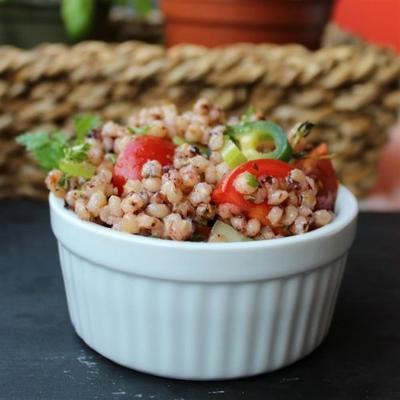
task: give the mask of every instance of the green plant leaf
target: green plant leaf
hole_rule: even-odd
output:
[[[137,12],[139,16],[143,17],[147,17],[151,11],[152,9],[152,4],[151,0],[131,0],[132,5]]]
[[[68,139],[62,132],[55,132],[51,134],[41,132],[29,132],[17,137],[16,141],[25,146],[28,151],[31,151],[35,159],[42,168],[47,171],[58,167],[59,162],[64,156],[64,152]]]
[[[85,138],[91,130],[100,126],[101,124],[101,120],[99,116],[94,114],[82,114],[74,117],[74,125],[76,137],[75,143],[79,144],[83,142]]]
[[[49,134],[45,132],[28,132],[18,136],[16,139],[17,143],[21,144],[21,145],[25,146],[28,151],[32,151],[43,146],[44,145],[48,143],[49,139]]]
[[[70,147],[66,147],[65,152],[64,159],[70,161],[79,162],[83,162],[87,157],[87,153],[90,148],[90,144],[84,143],[86,144],[81,144],[72,146]]]
[[[88,34],[92,26],[95,14],[95,0],[62,0],[61,9],[61,15],[67,32],[69,36],[73,39],[79,39],[83,37]]]
[[[59,164],[59,169],[66,174],[66,176],[82,177],[88,179],[92,177],[96,170],[95,166],[87,162],[78,162],[62,159]]]
[[[147,126],[137,127],[128,127],[129,132],[135,135],[142,136],[142,135],[146,135],[150,128],[150,126],[145,125]]]
[[[256,112],[257,111],[255,107],[253,106],[249,106],[243,114],[242,113],[241,119],[241,123],[243,123],[251,121],[252,117]]]
[[[74,144],[61,132],[55,132],[50,134],[42,132],[33,132],[31,133],[26,133],[16,138],[17,142],[25,146],[27,150],[31,152],[38,163],[45,171],[49,171],[53,169],[59,169],[68,176],[75,176],[82,177],[87,179],[91,177],[97,168],[86,161],[87,155],[90,145],[86,143]]]

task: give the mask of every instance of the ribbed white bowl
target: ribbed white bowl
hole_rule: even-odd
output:
[[[59,242],[60,256],[70,316],[77,333],[88,345],[106,357],[122,365],[158,375],[186,379],[222,379],[253,375],[283,367],[301,358],[317,347],[328,332],[346,260],[347,252],[354,238],[357,212],[357,202],[348,190],[341,187],[337,204],[337,216],[333,223],[321,229],[299,236],[268,241],[236,243],[181,243],[124,234],[94,224],[81,221],[70,211],[64,209],[62,201],[50,195],[52,227]]]

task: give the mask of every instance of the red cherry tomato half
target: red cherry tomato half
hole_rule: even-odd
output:
[[[318,187],[317,204],[316,209],[322,209],[333,210],[334,208],[338,190],[338,181],[332,163],[330,159],[321,159],[320,157],[329,154],[327,145],[324,143],[313,149],[307,158],[299,160],[295,165],[296,167],[301,169],[309,176],[316,180]]]
[[[268,225],[267,215],[271,207],[267,203],[256,204],[245,199],[243,195],[234,188],[234,181],[239,175],[245,172],[250,173],[260,179],[266,177],[284,178],[288,176],[293,167],[286,163],[278,160],[268,159],[258,159],[260,160],[249,161],[238,166],[219,183],[212,195],[213,201],[217,204],[228,203],[233,204],[241,208],[246,215],[250,218],[256,218],[261,221],[264,225]]]
[[[163,166],[171,165],[174,153],[175,147],[170,140],[152,136],[139,136],[131,140],[123,151],[118,157],[116,164],[114,168],[113,181],[114,186],[118,188],[119,194],[122,194],[124,185],[128,179],[140,179],[143,165],[150,160],[157,160]]]

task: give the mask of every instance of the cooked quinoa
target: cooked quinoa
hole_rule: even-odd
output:
[[[251,217],[239,206],[228,202],[216,204],[213,198],[213,192],[222,179],[232,170],[224,160],[221,154],[228,127],[238,122],[238,118],[227,120],[223,113],[204,99],[199,99],[191,111],[179,114],[174,105],[146,108],[130,118],[125,127],[110,121],[92,130],[84,140],[90,147],[87,152],[87,162],[96,167],[95,172],[90,179],[67,176],[58,168],[49,172],[45,182],[51,192],[65,200],[65,206],[74,211],[80,219],[93,222],[123,232],[179,241],[190,240],[207,240],[210,229],[217,219],[223,221],[245,237],[257,240],[271,239],[285,236],[302,234],[330,223],[335,216],[331,210],[318,208],[319,182],[295,166],[285,178],[267,176],[257,179],[245,172],[237,176],[233,183],[234,188],[248,202],[258,205],[263,204],[268,206],[268,212],[263,218]],[[129,143],[137,137],[136,131],[147,136],[174,139],[176,145],[170,165],[164,166],[157,160],[149,159],[142,165],[138,179],[127,179],[120,191],[113,182],[115,161]],[[262,116],[255,113],[250,118],[255,121]]]

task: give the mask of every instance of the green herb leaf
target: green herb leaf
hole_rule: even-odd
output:
[[[135,135],[142,136],[142,135],[146,135],[150,128],[150,126],[145,126],[141,127],[128,127],[129,132],[130,132]]]
[[[25,146],[28,151],[32,151],[43,146],[43,145],[47,144],[49,140],[49,136],[48,133],[42,132],[29,132],[21,135],[16,138],[16,141],[24,146]]]
[[[243,114],[242,113],[241,119],[241,123],[248,122],[252,120],[252,118],[257,111],[255,107],[253,106],[249,106]]]
[[[96,170],[95,166],[87,162],[77,162],[69,160],[64,159],[59,162],[59,169],[63,172],[68,176],[81,177],[88,179],[92,177]]]
[[[87,153],[90,148],[90,145],[86,143],[82,143],[82,144],[72,146],[65,149],[65,155],[64,159],[70,161],[81,162],[85,161],[87,157]]]
[[[83,142],[85,138],[91,130],[100,126],[102,121],[98,115],[90,114],[83,114],[75,117],[74,120],[74,125],[76,137],[75,143],[79,144]]]
[[[39,132],[34,132],[22,135],[17,138],[17,142],[24,145],[31,152],[38,163],[44,170],[49,171],[53,169],[59,169],[65,173],[66,177],[71,176],[82,177],[87,179],[91,177],[97,168],[85,161],[87,157],[87,153],[91,146],[87,143],[75,144],[74,146],[62,132],[55,132],[50,134]]]
[[[63,147],[59,147],[58,145],[53,143],[47,146],[44,146],[33,151],[33,154],[39,165],[46,171],[50,171],[50,170],[58,168],[58,164],[60,160],[63,157],[64,153]]]
[[[59,169],[63,172],[68,176],[81,177],[88,179],[92,177],[96,170],[96,167],[86,161],[87,155],[90,148],[90,145],[86,143],[82,143],[80,144],[66,147],[64,157],[60,160],[59,165]]]
[[[30,150],[38,163],[44,170],[49,171],[52,169],[57,168],[59,162],[64,156],[64,148],[67,143],[67,138],[62,132],[55,132],[51,134],[40,132],[35,132],[31,133],[26,133],[17,137],[17,142],[25,146],[29,152]]]

